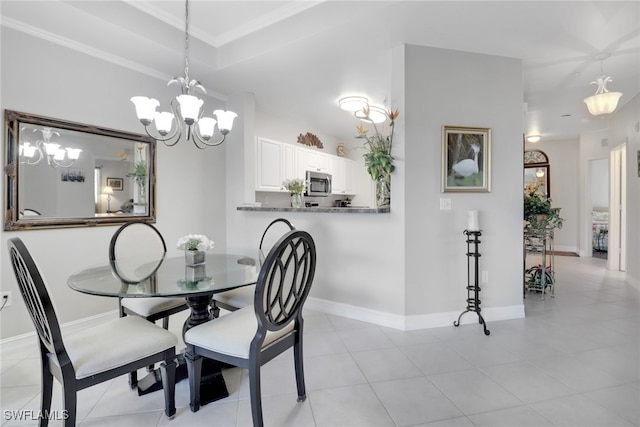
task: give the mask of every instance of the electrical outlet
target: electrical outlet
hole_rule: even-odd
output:
[[[482,271],[481,274],[481,279],[482,283],[488,283],[489,280],[488,271]]]
[[[12,293],[10,292],[1,292],[0,295],[0,307],[7,307],[12,305]]]
[[[451,199],[449,198],[440,198],[440,210],[451,210]]]

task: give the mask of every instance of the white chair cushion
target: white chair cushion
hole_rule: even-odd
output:
[[[256,333],[258,325],[253,305],[246,307],[189,329],[185,334],[185,342],[200,347],[216,352],[244,359],[249,359],[250,344]],[[267,346],[290,332],[294,330],[294,320],[282,329],[278,331],[268,331],[264,340],[263,347]]]
[[[123,298],[121,301],[121,305],[131,311],[134,312],[140,316],[147,317],[153,314],[174,308],[186,303],[184,298],[174,298],[152,297],[148,298]]]
[[[174,334],[137,316],[129,316],[115,319],[103,324],[73,333],[63,335],[64,344],[72,364],[75,370],[77,379],[85,378],[135,361],[176,346],[178,341]],[[55,354],[49,354],[49,358],[52,363],[59,365]]]
[[[242,308],[253,304],[254,300],[255,289],[255,285],[250,285],[219,293],[214,294],[213,297],[214,300],[228,305],[233,307]]]

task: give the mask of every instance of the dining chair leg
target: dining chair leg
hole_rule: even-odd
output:
[[[185,356],[187,364],[190,394],[190,407],[192,412],[198,412],[200,405],[200,385],[203,359],[200,355],[195,355],[187,349]]]
[[[297,401],[302,402],[306,400],[306,390],[304,376],[304,371],[302,334],[301,327],[296,333],[296,340],[294,346],[294,357],[295,371],[298,395]]]
[[[165,401],[165,415],[171,419],[176,414],[175,400],[175,391],[176,369],[176,360],[172,360],[167,363],[163,361],[160,365],[161,374]]]
[[[64,427],[76,427],[77,405],[77,391],[75,387],[75,384],[71,385],[69,383],[62,381],[63,395],[63,409],[66,411],[65,416],[67,417],[64,421]]]
[[[42,373],[41,396],[41,414],[45,414],[50,412],[52,397],[54,377],[49,370],[47,365],[43,360],[42,367]],[[48,418],[44,416],[40,423],[40,427],[46,427],[48,424]]]
[[[169,316],[164,316],[162,320],[162,325],[163,329],[168,330],[169,324]]]
[[[262,406],[261,397],[260,366],[259,362],[255,360],[251,360],[251,364],[249,368],[250,402],[251,406],[253,425],[255,427],[263,427],[263,422]]]
[[[138,381],[137,380],[137,371],[133,371],[129,373],[129,384],[132,389],[136,388],[137,386]]]

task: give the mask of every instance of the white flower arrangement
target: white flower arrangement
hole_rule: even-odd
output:
[[[282,188],[288,190],[292,194],[303,194],[307,187],[307,181],[303,179],[299,178],[289,179],[284,181]]]
[[[190,234],[180,238],[177,242],[177,248],[182,250],[195,251],[206,251],[212,249],[214,246],[214,242],[204,235]]]

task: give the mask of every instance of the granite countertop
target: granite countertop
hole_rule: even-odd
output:
[[[375,214],[390,213],[390,207],[376,208],[352,206],[354,207],[318,207],[320,206],[298,208],[284,207],[240,206],[236,208],[239,211],[254,211],[277,212],[290,212],[313,213],[343,213],[352,214],[356,213],[361,214]]]

